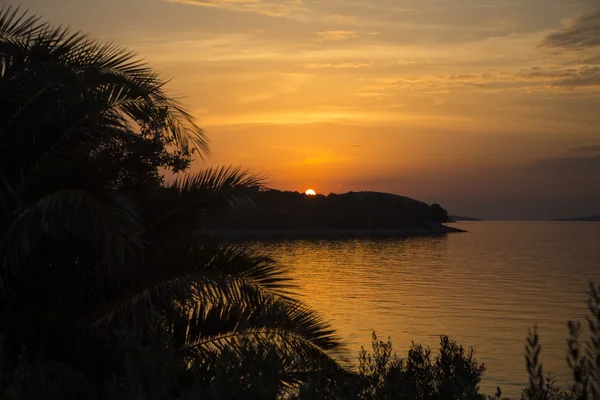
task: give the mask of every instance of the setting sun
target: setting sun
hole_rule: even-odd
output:
[[[307,189],[309,190],[306,190],[305,194],[311,196],[315,196],[316,194],[315,190],[311,189]]]

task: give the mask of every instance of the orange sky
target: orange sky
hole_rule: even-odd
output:
[[[387,191],[441,204],[453,213],[493,219],[549,218],[600,213],[600,4],[595,0],[224,0],[28,0],[17,2],[7,1],[3,3],[19,4],[55,23],[62,23],[135,50],[165,76],[173,78],[169,88],[182,98],[211,139],[211,164],[243,164],[269,176],[274,188],[303,191],[311,187],[322,193],[367,190]]]

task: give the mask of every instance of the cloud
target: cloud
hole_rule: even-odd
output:
[[[599,156],[576,158],[571,157],[555,158],[551,158],[538,160],[532,165],[531,165],[521,169],[525,171],[558,174],[571,174],[588,177],[596,177],[600,176],[600,154]]]
[[[334,14],[330,15],[326,15],[322,18],[326,21],[341,24],[352,24],[356,23],[357,19],[357,16],[338,14]]]
[[[568,21],[561,30],[550,34],[543,39],[542,46],[553,47],[575,50],[598,46],[600,46],[600,11],[590,13],[581,15]]]
[[[327,69],[331,68],[336,69],[351,69],[368,68],[373,66],[373,63],[355,62],[348,62],[344,63],[339,63],[335,64],[329,63],[310,63],[305,65],[305,68],[312,69]]]
[[[459,89],[480,92],[520,91],[539,92],[567,93],[575,91],[596,92],[600,90],[600,67],[583,66],[575,68],[556,67],[544,69],[537,67],[513,71],[498,71],[445,75],[426,75],[364,79],[367,83],[357,89],[357,96],[361,93],[385,93],[403,91],[432,94],[431,90],[441,93],[445,91]]]
[[[563,79],[558,80],[552,83],[555,86],[582,87],[600,86],[600,67],[584,67],[575,71],[571,71],[571,74]]]
[[[242,12],[249,12],[272,16],[285,16],[302,4],[302,0],[165,0],[172,3],[179,3],[206,7],[219,8]]]
[[[250,103],[259,102],[298,92],[300,89],[313,75],[309,74],[287,73],[281,73],[270,78],[270,83],[264,87],[262,91],[252,90],[251,93],[243,94],[238,97],[238,101],[241,103]]]
[[[587,56],[574,62],[574,64],[581,65],[600,65],[600,55],[596,55],[592,56],[587,55]]]
[[[367,91],[360,91],[360,88],[359,91],[352,93],[348,94],[351,96],[357,97],[377,99],[381,99],[390,97],[394,97],[394,94],[392,93],[380,91],[375,91],[371,92]]]
[[[598,145],[592,145],[574,148],[569,151],[573,152],[599,152],[600,154],[600,144],[596,144]]]
[[[335,41],[340,40],[345,40],[354,38],[357,36],[357,32],[353,31],[343,30],[330,30],[316,33],[321,37],[321,40],[331,40]]]
[[[319,147],[311,148],[292,146],[273,145],[269,144],[267,147],[278,150],[281,150],[289,153],[288,158],[296,163],[307,165],[330,164],[348,161],[348,157],[338,154],[334,151],[332,149]]]

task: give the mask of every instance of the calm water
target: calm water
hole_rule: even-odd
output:
[[[398,355],[404,355],[412,340],[436,348],[439,335],[446,334],[463,345],[475,347],[478,359],[488,366],[482,387],[488,393],[493,393],[497,384],[509,396],[516,397],[527,381],[524,365],[524,343],[528,328],[538,325],[543,346],[542,357],[546,371],[558,374],[559,382],[567,371],[565,359],[567,332],[566,321],[586,317],[585,292],[590,279],[600,283],[600,223],[540,222],[472,222],[454,225],[470,232],[462,234],[452,234],[439,238],[364,240],[287,241],[251,244],[272,253],[275,258],[290,267],[290,272],[298,285],[301,298],[331,321],[347,345],[349,356],[356,358],[361,345],[368,345],[373,329],[383,338],[390,336]]]

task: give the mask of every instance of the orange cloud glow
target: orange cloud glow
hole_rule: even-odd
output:
[[[20,5],[57,22],[90,32],[96,38],[111,40],[135,50],[163,75],[173,78],[168,88],[187,105],[210,135],[214,164],[244,164],[270,176],[273,187],[303,191],[312,184],[321,192],[353,190],[383,190],[443,204],[457,214],[470,214],[469,210],[485,200],[491,217],[537,215],[559,217],[555,211],[572,204],[564,216],[599,213],[594,207],[600,200],[600,174],[588,172],[596,166],[596,152],[570,152],[570,149],[599,146],[600,71],[599,12],[590,2],[545,1],[543,13],[538,3],[519,0],[478,2],[474,0],[399,2],[383,0],[323,1],[281,0],[133,0],[101,8],[98,1],[82,0],[59,8],[44,0],[22,0]],[[537,200],[522,206],[524,198]],[[538,210],[535,204],[552,204]],[[576,203],[567,194],[578,194]]]

